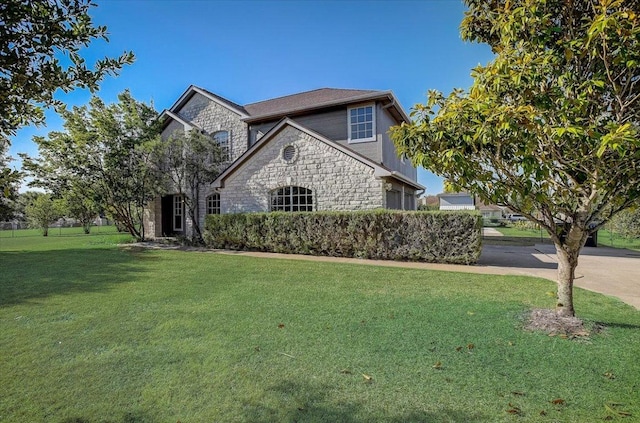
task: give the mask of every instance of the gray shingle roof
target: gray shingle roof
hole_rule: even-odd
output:
[[[409,119],[395,99],[391,91],[347,89],[323,88],[248,104],[242,106],[203,88],[192,85],[169,110],[177,111],[192,97],[194,93],[198,92],[223,105],[243,115],[243,120],[250,122],[255,122],[279,119],[286,116],[293,116],[300,113],[318,109],[386,98],[394,103],[398,119],[409,121]]]
[[[251,114],[247,112],[247,111],[244,107],[229,100],[201,87],[196,87],[201,90],[214,97],[222,102],[227,104],[234,108],[235,108],[243,112],[248,115]]]
[[[251,117],[265,116],[270,115],[284,115],[285,113],[317,107],[324,104],[346,102],[360,97],[379,94],[383,95],[387,93],[383,91],[346,89],[323,88],[314,90],[271,99],[245,105],[244,108]]]

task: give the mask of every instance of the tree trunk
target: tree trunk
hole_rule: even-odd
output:
[[[585,243],[588,233],[584,228],[584,222],[580,225],[576,225],[575,221],[568,230],[565,237],[555,237],[554,241],[556,249],[558,261],[558,283],[556,312],[561,316],[575,316],[575,312],[573,304],[573,285],[580,252]]]
[[[573,284],[575,277],[575,270],[578,264],[578,259],[580,248],[571,248],[566,245],[556,245],[558,261],[557,298],[556,312],[561,316],[575,316],[575,312],[573,304]]]

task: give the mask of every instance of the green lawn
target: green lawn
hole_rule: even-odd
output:
[[[640,414],[640,312],[616,300],[582,290],[576,292],[577,311],[591,324],[599,322],[607,327],[588,338],[570,340],[522,330],[521,316],[532,307],[551,307],[553,283],[541,279],[476,275],[405,269],[255,258],[200,252],[138,250],[114,247],[127,238],[121,235],[61,236],[0,239],[0,373],[1,377],[0,418],[1,422],[322,422],[594,422],[606,420],[638,421]]]
[[[41,229],[20,229],[18,230],[0,230],[0,238],[31,237],[42,237]],[[61,228],[53,227],[49,229],[48,236],[51,237],[66,236],[81,235],[85,233],[82,227],[65,227]],[[91,234],[113,234],[117,233],[117,228],[113,225],[106,226],[92,226],[90,230]]]

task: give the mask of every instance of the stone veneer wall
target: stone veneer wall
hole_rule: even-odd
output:
[[[248,143],[247,141],[248,131],[247,124],[241,121],[238,114],[197,93],[176,113],[185,120],[198,126],[210,134],[223,130],[229,131],[231,138],[231,161],[235,160],[246,151]]]
[[[374,177],[374,169],[319,140],[295,128],[288,126],[283,129],[251,158],[226,179],[221,194],[221,213],[269,211],[270,191],[285,186],[301,186],[312,190],[314,198],[314,210],[359,210],[380,208],[384,207],[384,194],[383,181]],[[282,157],[282,149],[288,145],[292,145],[297,149],[293,162],[286,162]]]
[[[242,122],[238,114],[198,93],[196,93],[177,113],[182,119],[203,129],[210,134],[223,130],[229,131],[231,142],[231,160],[227,165],[234,161],[246,151],[247,145],[248,128],[246,123]],[[201,194],[199,200],[199,219],[203,226],[206,212],[206,197],[213,191],[208,187]],[[161,236],[161,221],[156,217],[157,222],[148,224],[150,229],[148,233],[151,238]],[[183,125],[173,121],[163,132],[163,136],[168,136],[176,130],[184,130]],[[193,227],[192,223],[187,211],[185,209],[185,235],[191,236]],[[145,218],[145,222],[153,218],[153,214],[160,216],[161,212],[159,206],[144,212],[149,215],[149,219]]]
[[[149,202],[143,211],[143,221],[145,236],[146,237],[151,239],[156,238],[161,236],[162,223],[161,220],[161,197],[157,197],[153,201]]]

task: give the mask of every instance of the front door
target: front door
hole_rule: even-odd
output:
[[[161,197],[162,219],[162,232],[163,236],[173,236],[177,234],[183,234],[185,222],[184,215],[184,202],[182,196],[178,195],[169,195]]]

